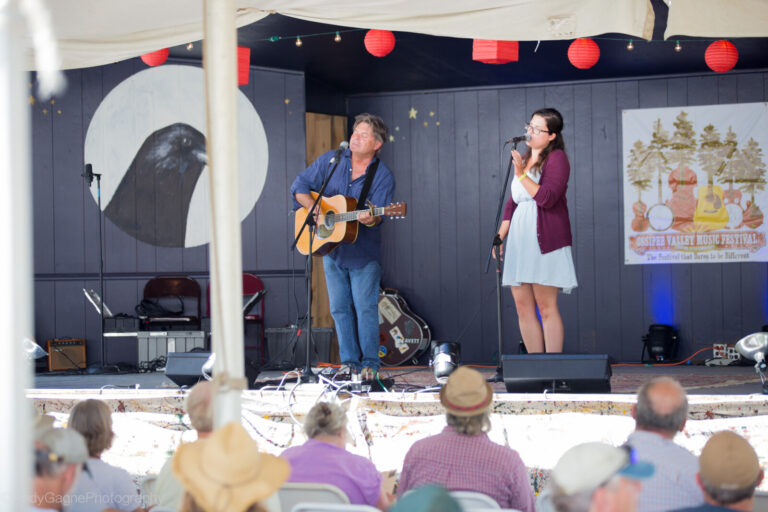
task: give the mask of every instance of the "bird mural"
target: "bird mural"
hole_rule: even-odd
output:
[[[191,199],[199,177],[207,163],[204,134],[186,123],[175,123],[154,131],[143,142],[104,211],[107,217],[122,230],[141,241],[161,247],[185,247],[187,218]]]

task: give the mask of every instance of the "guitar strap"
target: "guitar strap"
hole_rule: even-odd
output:
[[[378,156],[373,163],[369,167],[366,173],[366,177],[359,197],[357,201],[357,209],[364,207],[366,199],[379,164]]]

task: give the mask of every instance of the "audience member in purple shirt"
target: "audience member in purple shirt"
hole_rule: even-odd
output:
[[[528,149],[523,156],[516,150],[512,151],[515,175],[511,185],[511,192],[498,233],[498,240],[507,242],[504,257],[503,284],[511,287],[517,310],[521,334],[528,352],[562,352],[564,331],[557,303],[558,291],[570,292],[577,284],[571,251],[572,239],[566,197],[570,168],[562,136],[563,122],[561,114],[556,109],[546,108],[535,111],[526,127]]]
[[[340,488],[347,496],[352,504],[366,504],[386,511],[390,504],[389,495],[382,488],[383,477],[371,461],[361,456],[348,452],[345,448],[347,439],[346,416],[344,410],[337,404],[322,402],[315,405],[309,412],[305,421],[304,429],[308,439],[303,445],[289,448],[280,455],[290,463],[291,471],[289,482],[306,482],[330,484]]]

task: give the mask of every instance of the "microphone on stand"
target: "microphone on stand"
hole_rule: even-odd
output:
[[[338,159],[343,151],[345,150],[349,147],[349,143],[346,141],[342,141],[334,156],[330,161],[330,163],[335,163]]]
[[[516,144],[521,142],[530,140],[531,138],[530,134],[525,134],[520,136],[514,137],[513,138],[506,141],[505,140],[505,145],[511,143],[512,143]]]
[[[94,174],[92,170],[92,165],[90,164],[86,164],[84,173],[81,174],[81,177],[85,178],[87,180],[89,187],[92,185]]]

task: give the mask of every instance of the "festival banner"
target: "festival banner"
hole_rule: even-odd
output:
[[[624,110],[622,114],[625,264],[682,263],[768,261],[768,252],[763,209],[768,208],[765,150],[768,145],[768,103],[739,104]]]

